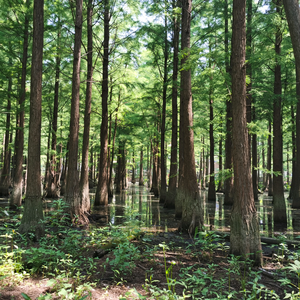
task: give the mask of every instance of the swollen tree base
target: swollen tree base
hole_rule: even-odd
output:
[[[39,240],[43,235],[44,237],[44,230],[45,232],[43,221],[43,212],[42,201],[40,197],[26,197],[25,201],[23,217],[22,216],[21,224],[19,228],[19,233],[23,234],[24,233],[33,233],[35,237],[36,240]]]
[[[242,214],[237,210],[233,209],[231,216],[231,231],[230,238],[231,250],[231,254],[237,255],[244,259],[250,258],[254,263],[257,267],[262,265],[262,252],[260,240],[260,235],[258,217],[258,212],[254,211],[248,214]]]

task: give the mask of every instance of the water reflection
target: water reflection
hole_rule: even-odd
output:
[[[113,224],[117,225],[133,219],[141,221],[148,230],[159,231],[169,231],[176,230],[178,226],[178,221],[174,219],[174,210],[166,209],[159,205],[159,199],[150,194],[148,188],[135,185],[131,185],[128,190],[122,191],[120,194],[114,195],[109,205],[109,209],[104,213],[107,217],[107,221]],[[291,209],[291,202],[286,199],[288,224],[288,228],[274,227],[273,216],[272,197],[262,194],[256,204],[257,210],[259,215],[259,219],[261,234],[265,236],[272,237],[279,233],[285,233],[288,237],[292,239],[300,235],[300,210]],[[224,205],[224,198],[223,194],[217,194],[216,202],[207,200],[207,192],[200,191],[204,204],[204,216],[205,224],[209,229],[226,232],[230,232],[230,218],[231,206]],[[104,209],[99,207],[97,213]],[[90,199],[94,200],[92,194]]]
[[[122,224],[126,221],[135,220],[139,220],[148,230],[157,231],[172,231],[178,229],[178,221],[174,219],[174,210],[170,209],[166,209],[159,205],[159,199],[150,194],[148,188],[136,185],[131,185],[128,189],[123,191],[119,194],[115,195],[110,199],[108,207],[92,208],[92,212],[96,217],[95,221],[100,225],[109,224],[109,223],[117,225]],[[256,204],[257,209],[259,216],[260,230],[262,235],[270,237],[282,232],[286,234],[289,239],[294,239],[300,235],[300,210],[292,209],[290,200],[286,200],[287,214],[287,228],[275,228],[273,221],[273,216],[272,197],[269,197],[265,194],[261,194]],[[201,196],[204,203],[204,217],[206,228],[218,231],[230,231],[230,218],[231,206],[224,206],[224,198],[223,194],[217,194],[217,198],[215,202],[207,200],[207,192],[201,190]],[[9,212],[8,203],[8,198],[0,198],[0,208]],[[44,203],[45,208],[45,212],[51,208],[51,200],[47,199]],[[92,204],[95,196],[94,190],[90,193]]]

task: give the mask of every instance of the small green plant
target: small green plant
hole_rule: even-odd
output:
[[[135,260],[139,259],[140,253],[138,249],[138,248],[128,241],[121,243],[113,250],[114,257],[116,257],[108,262],[111,266],[115,274],[116,279],[120,279],[120,274],[124,275],[131,274],[133,270],[135,267]]]
[[[294,291],[291,293],[287,293],[285,299],[300,299],[300,261],[298,260],[297,260],[292,263],[291,263],[285,268],[288,270],[297,275],[297,284],[295,284],[288,278],[279,279],[280,282],[284,285],[289,285],[295,287],[297,290],[296,294]],[[287,297],[289,296],[290,298]]]

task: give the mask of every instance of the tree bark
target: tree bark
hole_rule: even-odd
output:
[[[296,126],[296,153],[295,174],[293,171],[293,177],[292,181],[295,186],[294,188],[295,192],[292,196],[293,201],[291,206],[294,208],[300,208],[300,167],[300,121],[300,50],[299,46],[300,42],[300,11],[299,4],[297,0],[283,0],[283,3],[285,10],[290,32],[296,64],[296,81],[297,103]]]
[[[176,15],[174,15],[173,22],[173,57],[172,92],[172,125],[171,148],[170,173],[169,174],[169,185],[164,206],[166,208],[175,208],[175,203],[177,188],[178,169],[177,162],[177,155],[178,148],[177,144],[178,132],[178,104],[177,106],[178,90],[177,84],[178,76],[178,63],[179,41],[179,34],[180,28],[178,20]],[[173,1],[173,8],[178,7],[178,1]]]
[[[9,77],[8,84],[7,104],[6,123],[5,137],[4,146],[4,161],[0,179],[0,196],[4,196],[5,197],[9,195],[10,179],[10,161],[11,153],[9,148],[10,130],[10,122],[11,116],[10,112],[11,108],[11,101],[12,83],[12,79],[13,78]]]
[[[60,38],[60,28],[59,30],[57,40],[57,44],[58,49],[56,55],[56,71],[55,76],[54,99],[53,109],[52,126],[52,135],[51,150],[51,154],[47,182],[47,187],[46,194],[47,192],[47,197],[52,198],[59,198],[58,179],[58,174],[56,157],[57,137],[57,127],[58,115],[59,95],[59,91],[60,69],[60,64],[61,60],[59,50],[60,52],[60,44],[59,46]]]
[[[42,93],[42,78],[43,56],[43,45],[44,23],[44,0],[34,0],[33,21],[33,34],[31,79],[30,96],[30,116],[29,127],[28,150],[28,161],[27,168],[28,176],[24,211],[19,230],[20,233],[34,233],[37,240],[44,235],[43,212],[41,193],[41,173],[40,158],[41,128],[41,115]]]
[[[104,0],[104,39],[103,43],[104,47],[103,62],[103,68],[102,91],[102,112],[101,135],[101,145],[99,165],[99,173],[98,182],[94,205],[97,206],[101,205],[108,206],[108,174],[107,167],[108,159],[107,161],[108,151],[108,75],[109,55],[109,51],[110,19],[110,15],[109,10],[110,4],[109,0]]]
[[[192,0],[182,0],[182,23],[181,44],[181,48],[186,54],[182,61],[180,103],[180,135],[179,142],[181,146],[179,148],[180,153],[179,154],[182,160],[179,171],[179,184],[176,202],[182,202],[182,217],[179,229],[194,234],[196,227],[201,230],[204,223],[203,219],[204,215],[203,206],[200,198],[197,180],[195,164],[194,145],[193,120],[191,84],[191,69],[185,65],[190,53],[190,28],[192,4]]]
[[[69,143],[68,145],[69,149],[68,164],[67,173],[66,192],[65,197],[68,204],[72,220],[74,220],[76,216],[78,224],[86,224],[89,222],[85,211],[81,205],[78,172],[78,148],[79,126],[79,120],[80,112],[79,114],[80,91],[80,74],[81,52],[82,21],[82,0],[76,0],[75,34],[74,50],[73,55],[73,66],[72,89],[71,112],[70,126]]]
[[[225,172],[224,187],[224,205],[233,205],[233,192],[232,159],[233,161],[232,154],[232,109],[231,96],[226,102],[226,129],[225,152],[225,164],[224,168],[226,173]],[[229,74],[230,67],[228,57],[229,34],[228,23],[229,16],[228,11],[228,2],[229,1],[225,0],[224,8],[225,30],[225,36],[224,40],[225,48],[225,57],[226,73]]]
[[[93,5],[92,0],[89,0],[87,10],[87,45],[88,43],[87,52],[87,72],[86,95],[85,104],[84,125],[84,129],[82,151],[82,162],[80,182],[80,199],[82,210],[86,212],[90,211],[89,181],[89,149],[90,127],[91,104],[92,94],[93,66],[93,32],[92,25]]]
[[[167,94],[168,72],[168,38],[167,40],[168,34],[168,28],[167,15],[165,15],[165,24],[164,49],[164,63],[163,86],[162,104],[161,127],[161,139],[160,143],[161,153],[161,174],[160,197],[160,203],[164,203],[166,199],[167,186],[166,179],[166,170],[165,147],[165,142],[166,120],[166,110]]]
[[[273,212],[274,224],[279,223],[287,227],[287,220],[285,200],[284,196],[283,175],[283,156],[282,133],[282,91],[281,70],[281,66],[279,61],[278,63],[278,56],[280,55],[281,51],[282,34],[280,28],[278,27],[276,32],[276,36],[275,49],[276,55],[275,62],[276,60],[275,71],[274,90],[273,117],[273,175]],[[282,5],[282,0],[274,0],[276,7],[276,12],[281,15]]]
[[[10,207],[13,208],[21,206],[22,200],[23,165],[24,133],[24,107],[26,96],[26,78],[27,70],[28,50],[29,28],[29,21],[28,10],[25,15],[23,38],[23,55],[22,60],[21,83],[19,99],[19,111],[17,117],[16,131],[15,140],[15,152],[14,150],[15,161],[13,183],[13,187],[12,194],[10,200]],[[26,3],[26,7],[29,11],[29,8],[31,1],[27,0]]]
[[[141,147],[140,156],[140,167],[139,182],[139,186],[143,186],[144,185],[143,172],[143,147]]]
[[[246,0],[233,0],[233,20],[232,49],[231,58],[232,90],[233,126],[233,154],[234,176],[234,201],[230,221],[231,232],[230,237],[230,251],[232,254],[242,256],[243,258],[250,257],[256,265],[262,265],[262,258],[258,217],[254,202],[249,155],[248,135],[246,113],[246,74],[245,63],[246,41],[246,26],[245,22],[246,16],[245,12],[246,8]]]

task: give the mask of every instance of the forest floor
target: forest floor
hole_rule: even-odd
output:
[[[253,267],[250,260],[243,261],[238,257],[229,255],[229,243],[227,235],[206,231],[193,237],[179,233],[175,230],[164,232],[158,231],[150,232],[129,223],[121,226],[83,229],[70,227],[52,221],[63,220],[56,215],[47,220],[46,238],[38,242],[28,237],[20,236],[15,230],[18,217],[6,219],[3,209],[0,218],[1,237],[0,242],[0,300],[39,299],[182,299],[283,299],[298,299],[298,277],[300,272],[299,254],[297,248],[289,249],[283,238],[279,245],[263,246],[264,264],[262,268]]]

